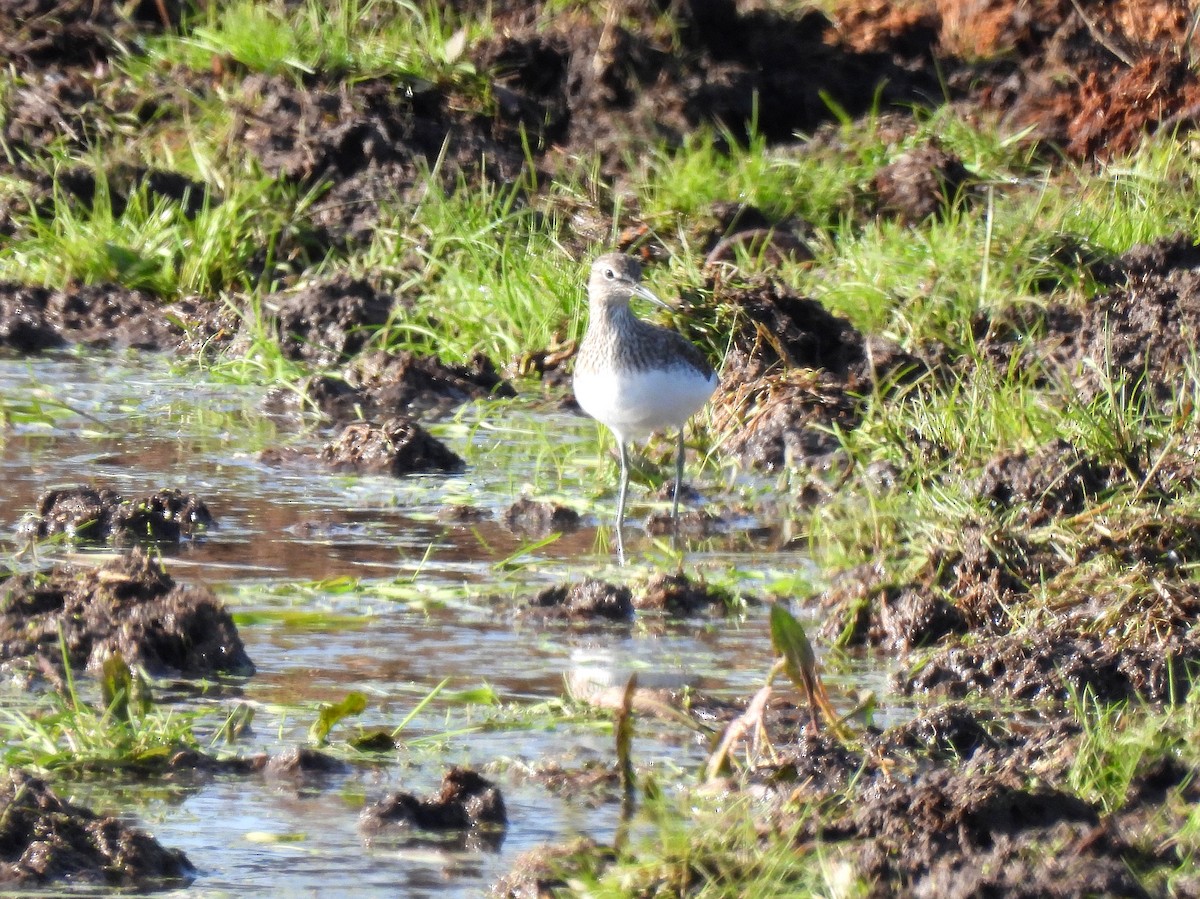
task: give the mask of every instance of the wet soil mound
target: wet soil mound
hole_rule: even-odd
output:
[[[430,85],[379,79],[345,81],[317,76],[301,87],[287,77],[251,75],[241,83],[238,104],[241,114],[231,139],[268,172],[308,186],[327,182],[331,187],[314,206],[312,221],[343,244],[369,242],[378,226],[380,205],[408,197],[413,187],[425,184],[427,173],[436,171],[447,188],[461,179],[474,184],[483,176],[498,184],[514,183],[525,166],[526,157],[519,131],[505,132],[497,119],[463,110],[479,106],[475,99],[464,101]]]
[[[205,503],[194,495],[171,489],[164,489],[136,499],[125,499],[111,489],[82,487],[50,490],[39,499],[36,512],[24,519],[19,528],[21,534],[38,540],[61,533],[71,539],[100,542],[110,540],[118,543],[140,540],[175,542],[200,535],[215,523]]]
[[[732,311],[735,331],[715,403],[717,429],[728,435],[724,448],[753,466],[770,470],[789,465],[812,465],[826,461],[840,446],[832,428],[851,429],[860,421],[860,397],[903,378],[912,377],[923,368],[917,360],[884,341],[865,338],[847,320],[829,313],[818,301],[798,296],[777,279],[761,277],[734,286],[712,281],[715,302]]]
[[[338,276],[331,279],[311,284],[296,292],[269,296],[264,301],[268,308],[277,310],[280,347],[288,358],[305,360],[316,366],[327,367],[341,363],[358,353],[379,329],[386,325],[397,306],[395,298],[376,289],[366,281],[345,276]]]
[[[350,471],[364,473],[384,473],[396,476],[425,472],[452,472],[462,470],[464,461],[412,419],[394,418],[379,424],[362,423],[347,425],[335,439],[322,448],[319,458],[334,471]]]
[[[548,22],[533,19],[519,6],[496,15],[498,37],[480,47],[474,56],[481,71],[498,71],[499,103],[514,125],[538,137],[538,144],[600,151],[610,166],[618,162],[621,146],[632,135],[640,143],[676,142],[700,125],[717,125],[738,136],[752,120],[769,140],[790,140],[795,132],[808,132],[829,116],[829,100],[853,115],[867,111],[877,99],[882,104],[921,102],[940,93],[928,54],[934,34],[926,28],[920,38],[869,51],[845,45],[833,20],[814,10],[795,13],[763,8],[744,9],[732,0],[703,1],[670,5],[625,5],[602,20],[581,11],[557,15]]]
[[[194,871],[183,851],[165,848],[147,833],[112,816],[100,816],[89,810],[61,800],[44,782],[16,769],[0,775],[0,884],[25,888],[56,883],[85,884],[141,889],[150,889],[183,886],[192,879]]]
[[[316,375],[301,381],[299,391],[277,391],[268,397],[267,404],[271,409],[291,410],[297,406],[318,411],[324,417],[336,422],[418,415],[435,417],[445,414],[466,401],[490,396],[511,397],[516,395],[511,385],[500,377],[491,361],[479,355],[469,365],[449,365],[433,356],[420,356],[407,351],[396,353],[380,350],[361,353],[344,369],[342,377]]]
[[[532,598],[527,609],[528,613],[547,619],[590,620],[598,619],[628,623],[634,616],[633,596],[630,589],[593,578],[588,578],[581,582],[569,585],[559,585],[545,589]]]
[[[346,368],[346,380],[363,398],[372,416],[425,413],[439,414],[470,400],[488,397],[513,397],[517,394],[510,384],[502,379],[489,359],[477,354],[468,365],[454,365],[445,363],[433,356],[421,356],[407,351],[398,353],[378,351],[361,354]]]
[[[726,590],[708,585],[702,579],[693,579],[682,573],[670,574],[658,573],[636,591],[633,604],[640,611],[659,611],[672,616],[690,616],[712,611],[722,611],[732,606],[733,598]]]
[[[231,616],[219,599],[207,588],[176,584],[163,568],[137,550],[98,568],[86,569],[58,566],[46,573],[13,576],[0,582],[0,658],[7,667],[29,668],[31,663],[45,673],[61,672],[63,661],[59,640],[65,645],[66,662],[73,669],[99,673],[107,657],[119,652],[130,666],[142,666],[155,675],[211,676],[218,674],[250,675],[254,670]]]
[[[87,0],[13,0],[0,7],[0,34],[5,35],[2,45],[7,59],[18,70],[66,67],[70,68],[91,69],[126,50],[129,42],[136,41],[140,32],[157,31],[178,24],[179,0],[138,0],[128,5],[102,4]]]
[[[1179,235],[1147,245],[1135,246],[1103,271],[1100,278],[1115,285],[1110,291],[1092,300],[1084,309],[1077,334],[1067,346],[1068,362],[1082,369],[1085,389],[1090,392],[1104,389],[1104,383],[1096,383],[1100,377],[1083,364],[1088,361],[1116,382],[1142,386],[1157,400],[1176,395],[1180,378],[1195,359],[1195,348],[1200,329],[1200,250],[1193,235]]]
[[[533,537],[546,536],[553,533],[565,533],[576,530],[580,525],[580,515],[574,510],[556,503],[545,501],[536,501],[523,496],[507,508],[502,516],[502,520],[506,527],[515,534]]]
[[[1180,702],[1190,690],[1190,671],[1200,659],[1200,646],[1194,638],[1182,637],[1137,642],[1075,631],[1071,626],[1057,625],[1043,631],[1023,631],[979,640],[968,646],[940,647],[913,670],[897,678],[899,690],[906,693],[930,693],[962,698],[978,691],[1000,693],[1020,699],[1069,701],[1075,696],[1088,696],[1105,703],[1142,699],[1157,702]]]
[[[1101,825],[1098,810],[1067,793],[1050,789],[1025,787],[1017,776],[967,774],[938,769],[912,781],[879,778],[856,798],[854,810],[824,831],[823,838],[865,841],[858,849],[860,874],[880,886],[873,895],[888,895],[899,885],[912,896],[1040,896],[1143,895],[1142,888],[1124,860],[1142,854]],[[1048,855],[1035,849],[1049,845],[1069,846],[1072,850]]]
[[[502,842],[508,822],[504,800],[497,786],[471,769],[455,766],[445,775],[440,791],[436,796],[423,799],[406,792],[397,792],[364,809],[359,820],[359,828],[371,841],[384,836],[395,838],[396,832],[405,833],[415,830],[458,833],[463,848],[480,849],[497,849]]]
[[[65,342],[63,337],[47,318],[46,308],[50,292],[44,288],[27,286],[11,283],[0,283],[0,347],[11,349],[25,355],[60,346]]]
[[[999,456],[989,461],[980,478],[977,493],[997,510],[1017,509],[1027,527],[1037,527],[1059,518],[1078,514],[1108,490],[1128,482],[1128,472],[1116,466],[1103,465],[1081,453],[1060,437],[1031,454],[1023,451]]]
[[[422,473],[448,473],[460,471],[464,466],[463,460],[411,418],[399,417],[379,423],[361,422],[345,425],[335,437],[316,452],[283,447],[264,449],[259,456],[260,461],[268,465],[303,466],[317,464],[333,471],[366,474],[387,474],[397,477]]]
[[[896,218],[910,224],[918,224],[931,217],[941,217],[950,211],[963,195],[963,189],[974,180],[959,158],[950,154],[935,144],[929,144],[906,153],[876,172],[871,185],[875,195],[877,211],[883,216]]]
[[[148,350],[170,350],[208,341],[222,332],[232,333],[232,317],[217,304],[189,298],[166,304],[150,293],[113,284],[84,285],[59,292],[0,281],[0,348],[9,348],[22,353],[32,353],[70,343],[79,343],[101,348],[130,348]]]

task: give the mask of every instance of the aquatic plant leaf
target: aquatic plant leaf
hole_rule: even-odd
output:
[[[808,692],[808,685],[816,676],[816,661],[814,652],[803,627],[789,611],[780,603],[774,603],[770,611],[770,630],[772,643],[777,653],[785,660],[785,669],[788,676],[797,686]]]
[[[310,728],[309,738],[319,744],[324,744],[333,727],[340,721],[349,716],[358,715],[366,709],[367,703],[366,695],[357,691],[351,691],[341,702],[334,704],[322,704],[317,719]]]
[[[637,687],[637,676],[636,672],[630,676],[623,693],[622,703],[615,716],[615,745],[618,767],[621,777],[623,792],[628,802],[634,796],[636,788],[636,775],[632,759],[633,723],[633,702]]]
[[[481,705],[494,706],[500,704],[500,696],[492,685],[484,683],[476,687],[460,690],[444,692],[441,698],[448,703],[464,705]]]
[[[819,727],[819,718],[823,715],[836,735],[843,740],[849,737],[848,732],[833,708],[818,671],[815,653],[803,627],[781,603],[775,603],[770,610],[770,627],[772,643],[782,660],[785,672],[794,685],[804,693],[811,708],[813,727]]]
[[[115,652],[103,662],[101,678],[101,695],[104,706],[115,720],[126,724],[130,723],[129,707],[133,684],[133,675],[121,652]]]

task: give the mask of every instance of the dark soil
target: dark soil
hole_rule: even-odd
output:
[[[761,469],[825,464],[840,446],[831,427],[854,428],[859,421],[861,397],[917,375],[923,367],[917,360],[884,341],[864,337],[846,320],[830,313],[815,300],[799,296],[778,280],[760,277],[741,284],[712,280],[713,301],[729,309],[734,315],[734,335],[715,400],[717,429],[732,435],[724,450]]]
[[[340,376],[313,375],[300,382],[298,391],[279,389],[267,397],[266,406],[273,411],[316,411],[324,418],[335,422],[350,423],[364,418],[379,420],[400,416],[436,417],[447,413],[468,400],[489,397],[513,397],[516,392],[497,372],[490,360],[482,356],[475,357],[469,365],[449,365],[432,356],[422,356],[408,352],[368,351],[355,356],[342,370]]]
[[[634,606],[639,612],[660,611],[668,615],[682,617],[714,611],[724,611],[732,605],[733,598],[726,590],[709,586],[700,579],[693,579],[682,573],[670,574],[659,573],[652,576],[646,584],[638,588],[634,597]]]
[[[466,401],[488,397],[514,397],[516,393],[510,384],[501,378],[490,359],[478,354],[466,365],[449,365],[431,356],[421,356],[408,352],[394,353],[378,351],[359,355],[345,370],[346,381],[362,396],[364,415],[380,417],[399,414],[440,414]]]
[[[112,284],[90,285],[59,291],[10,283],[0,283],[0,347],[23,353],[33,353],[71,343],[79,343],[98,348],[129,348],[145,350],[190,349],[215,338],[228,340],[236,329],[232,314],[218,303],[195,299],[186,299],[166,303],[148,293]]]
[[[895,217],[909,224],[916,224],[934,216],[944,216],[962,197],[964,187],[973,180],[961,160],[932,143],[907,153],[876,172],[872,184],[880,214]]]
[[[264,450],[260,455],[261,461],[273,465],[297,465],[318,462],[329,470],[341,472],[347,471],[366,474],[387,474],[398,477],[419,473],[447,473],[461,470],[464,463],[459,457],[426,431],[420,424],[410,418],[393,418],[378,424],[359,422],[347,425],[317,453],[278,448]]]
[[[531,599],[527,610],[528,614],[548,619],[589,620],[598,619],[621,622],[631,621],[634,616],[633,596],[629,588],[615,585],[593,578],[588,578],[582,582],[569,585],[560,585],[545,589]]]
[[[127,543],[132,541],[175,542],[200,535],[215,523],[205,503],[194,495],[167,488],[136,499],[125,499],[111,489],[82,486],[75,488],[50,490],[38,500],[37,510],[22,521],[19,530],[22,535],[39,540],[58,534],[80,541]]]
[[[421,838],[411,836],[412,831],[452,833],[462,848],[498,850],[503,840],[508,821],[504,800],[497,786],[469,768],[453,767],[445,775],[439,794],[423,799],[406,792],[397,792],[364,809],[360,817],[360,829],[371,842],[381,838],[396,839],[398,833],[407,834],[405,842],[420,842]]]
[[[945,646],[921,661],[917,669],[898,678],[902,692],[940,694],[963,697],[980,692],[1000,693],[1020,699],[1070,701],[1073,696],[1090,696],[1107,703],[1141,699],[1157,702],[1178,702],[1190,692],[1191,674],[1200,658],[1200,643],[1189,637],[1172,637],[1162,640],[1132,642],[1102,635],[1080,633],[1069,626],[1058,625],[1033,632],[1018,632],[976,641],[972,646]]]
[[[377,290],[364,280],[338,276],[313,284],[285,296],[272,295],[263,300],[267,307],[277,311],[281,349],[288,358],[305,360],[315,366],[323,368],[344,362],[358,353],[401,307],[394,297]]]
[[[163,847],[153,837],[113,816],[103,816],[60,799],[45,782],[13,768],[0,776],[0,883],[10,888],[23,889],[58,884],[63,886],[87,884],[142,890],[185,886],[195,874],[184,852]]]
[[[533,537],[542,537],[554,533],[566,533],[576,530],[580,525],[580,515],[572,509],[552,502],[532,500],[523,496],[505,510],[502,517],[505,526],[516,534]]]
[[[249,675],[254,671],[230,614],[208,588],[178,584],[158,565],[137,549],[98,568],[78,569],[61,565],[44,574],[13,575],[0,583],[0,658],[8,669],[37,670],[56,680],[61,676],[64,661],[59,639],[65,647],[66,659],[72,670],[99,673],[108,657],[118,652],[130,666],[141,666],[154,675],[209,677],[220,674]]]
[[[761,829],[781,828],[807,849],[814,841],[851,863],[854,873],[870,885],[869,895],[1070,897],[1147,895],[1134,873],[1179,864],[1178,853],[1140,836],[1139,817],[1158,807],[1168,793],[1187,790],[1189,772],[1166,762],[1149,765],[1136,778],[1125,808],[1113,815],[1053,785],[1065,776],[1081,735],[1079,728],[1058,721],[1013,723],[1010,716],[981,715],[960,704],[945,705],[882,733],[864,730],[859,744],[849,746],[807,727],[808,714],[774,704],[766,720],[777,760],[747,773],[756,788],[756,824]],[[605,869],[613,860],[601,847],[589,846],[550,856],[534,853],[520,859],[494,895],[531,896],[532,884],[567,879],[575,872]],[[704,841],[698,839],[688,850],[686,863],[670,881],[671,890],[699,885],[706,866]]]
[[[397,476],[420,472],[451,472],[460,470],[464,464],[460,458],[412,419],[388,419],[377,426],[367,423],[347,425],[336,438],[321,450],[320,459],[335,471],[387,473]]]
[[[1017,509],[1027,527],[1037,527],[1057,518],[1078,514],[1090,503],[1095,503],[1103,493],[1116,486],[1129,484],[1129,471],[1110,465],[1103,465],[1086,457],[1064,440],[1059,439],[1031,454],[1022,451],[994,458],[984,470],[979,483],[979,495],[987,500],[998,511]]]

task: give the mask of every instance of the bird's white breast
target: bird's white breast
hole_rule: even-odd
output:
[[[682,364],[665,369],[611,370],[596,372],[577,372],[574,381],[575,394],[579,404],[584,411],[610,428],[621,442],[640,438],[667,428],[681,428],[690,416],[703,406],[718,385],[718,377],[714,372],[706,376],[691,366]]]

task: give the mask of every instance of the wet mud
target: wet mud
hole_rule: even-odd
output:
[[[0,664],[13,673],[40,674],[62,684],[65,663],[74,671],[100,674],[107,659],[117,653],[131,666],[141,666],[152,674],[162,676],[205,677],[252,674],[254,670],[229,612],[209,588],[177,584],[163,568],[137,548],[128,554],[96,568],[75,568],[61,564],[44,573],[10,575],[0,583]]]
[[[818,301],[798,295],[783,282],[764,275],[751,279],[711,279],[712,302],[732,312],[734,327],[732,344],[723,369],[722,384],[713,400],[716,429],[732,436],[723,448],[751,466],[766,470],[827,465],[841,445],[832,428],[853,429],[861,419],[861,397],[916,377],[924,367],[918,360],[886,341],[863,336],[845,319],[828,312]]]
[[[393,418],[380,423],[360,422],[346,425],[327,443],[317,451],[306,451],[283,447],[264,450],[259,457],[265,464],[298,467],[317,466],[329,471],[368,474],[388,474],[396,477],[419,473],[449,473],[463,469],[464,461],[412,418]]]
[[[411,844],[429,840],[429,834],[451,834],[463,847],[475,850],[496,849],[502,844],[508,823],[508,816],[503,797],[496,785],[471,769],[455,766],[447,772],[437,795],[422,799],[404,791],[393,793],[364,809],[359,818],[359,828],[368,842],[399,841]]]
[[[215,521],[205,502],[198,497],[178,490],[164,489],[142,497],[126,499],[110,488],[81,487],[50,490],[39,499],[35,511],[26,515],[18,529],[19,535],[38,540],[61,534],[72,540],[95,542],[110,541],[118,545],[133,542],[175,543],[200,536],[213,526]]]
[[[802,851],[819,842],[826,863],[845,865],[868,886],[865,895],[1071,897],[1100,895],[1149,896],[1136,873],[1179,864],[1176,851],[1145,835],[1138,823],[1161,806],[1167,794],[1191,797],[1197,792],[1185,767],[1153,762],[1134,774],[1128,803],[1115,815],[1059,787],[1076,753],[1081,729],[1060,719],[1019,722],[954,703],[936,707],[906,723],[881,732],[867,729],[854,745],[812,730],[808,711],[773,702],[766,721],[776,761],[752,768],[747,775],[755,796],[757,827],[788,833]],[[550,852],[535,850],[518,859],[509,875],[494,886],[495,896],[531,896],[585,873],[602,872],[615,861],[612,848],[577,843]],[[653,878],[648,868],[642,888],[686,892],[705,883],[704,848],[695,846],[687,863]]]
[[[61,799],[45,782],[17,769],[9,769],[0,779],[0,885],[17,889],[31,889],[62,882],[141,890],[163,889],[187,885],[195,873],[185,853],[163,846],[147,833],[112,816],[104,816]]]
[[[502,515],[503,523],[515,534],[532,537],[543,537],[555,533],[564,533],[579,529],[582,517],[574,510],[556,503],[534,500],[523,496],[507,508]]]
[[[725,614],[736,605],[747,602],[746,597],[735,597],[726,589],[708,585],[700,578],[694,578],[682,573],[668,574],[656,573],[643,582],[620,586],[595,578],[549,587],[536,594],[522,611],[523,616],[549,620],[562,619],[575,621],[604,620],[623,622],[632,621],[639,613],[681,618],[704,614]]]
[[[237,328],[234,316],[218,303],[188,298],[168,303],[147,292],[113,284],[86,285],[62,291],[11,283],[0,283],[0,348],[28,354],[75,344],[104,348],[191,352],[215,339],[230,339]]]

